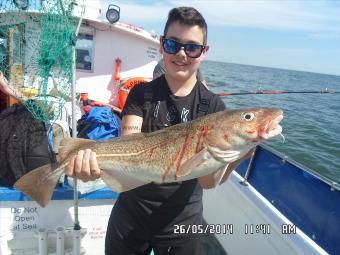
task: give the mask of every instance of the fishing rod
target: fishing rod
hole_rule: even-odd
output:
[[[239,92],[233,93],[223,92],[217,94],[222,97],[227,96],[247,95],[262,95],[260,94],[267,95],[286,94],[333,94],[340,93],[340,91],[331,90],[326,88],[326,89],[319,91],[288,91],[290,90],[284,91],[286,90],[280,91],[276,90],[270,91],[264,91],[246,92]]]

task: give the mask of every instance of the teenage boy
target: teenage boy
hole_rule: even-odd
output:
[[[163,36],[160,40],[160,50],[162,54],[166,71],[164,75],[146,84],[140,84],[132,89],[127,99],[122,115],[122,135],[141,132],[152,132],[178,123],[190,121],[204,115],[224,110],[225,106],[219,97],[211,92],[200,82],[196,78],[196,73],[209,48],[207,44],[207,26],[203,17],[196,9],[188,7],[173,8],[169,13]],[[214,174],[187,181],[167,184],[159,184],[151,183],[126,192],[122,192],[116,202],[111,214],[108,225],[105,244],[105,253],[109,255],[148,254],[152,248],[156,255],[165,254],[187,255],[202,254],[199,234],[177,234],[175,228],[182,225],[194,225],[202,224],[202,188],[210,188],[215,185]],[[68,166],[68,175],[77,177],[83,180],[92,180],[100,177],[100,172],[95,155],[91,150],[80,151]],[[222,183],[235,165],[235,164],[227,170]]]

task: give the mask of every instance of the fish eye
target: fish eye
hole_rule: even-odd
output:
[[[246,113],[244,113],[242,114],[242,118],[246,121],[252,121],[253,120],[255,116],[254,113],[250,112]]]

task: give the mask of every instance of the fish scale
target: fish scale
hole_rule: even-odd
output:
[[[130,168],[130,173],[141,171],[141,169],[146,169],[144,175],[149,173],[153,176],[163,176],[168,168],[169,172],[167,175],[174,175],[178,169],[180,165],[181,161],[179,158],[185,160],[193,155],[194,155],[194,150],[197,142],[193,140],[190,147],[186,146],[189,135],[185,135],[184,137],[173,135],[172,140],[161,143],[154,147],[148,149],[138,154],[133,156],[129,155],[129,162],[126,161],[126,156],[120,157],[116,157],[109,163],[114,164],[130,166],[132,164],[136,167]],[[99,153],[97,156],[98,160],[107,156]],[[175,151],[171,151],[175,148]],[[182,154],[181,156],[180,151]]]
[[[83,139],[65,138],[60,145],[60,156],[64,159],[54,165],[48,165],[42,166],[28,173],[17,181],[14,186],[28,195],[44,207],[50,201],[54,188],[60,177],[64,172],[69,160],[81,150],[90,149],[96,153],[98,165],[101,170],[101,177],[111,190],[118,192],[127,191],[151,182],[162,183],[184,181],[214,173],[214,179],[219,182],[228,169],[228,165],[243,157],[249,150],[260,142],[280,134],[282,129],[279,123],[283,117],[281,109],[263,108],[253,108],[251,109],[228,110],[208,115],[189,122],[176,125],[151,133],[143,134],[134,134],[104,142],[99,142]]]

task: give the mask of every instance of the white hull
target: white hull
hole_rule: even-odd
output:
[[[0,255],[31,254],[38,254],[39,250],[38,230],[44,228],[47,230],[47,247],[49,255],[56,254],[56,246],[57,240],[55,231],[57,227],[65,227],[65,254],[72,254],[73,246],[73,200],[54,200],[45,208],[41,208],[37,203],[30,201],[0,201]],[[104,243],[108,219],[115,200],[79,200],[79,212],[80,224],[82,228],[81,233],[81,254],[104,254]]]

